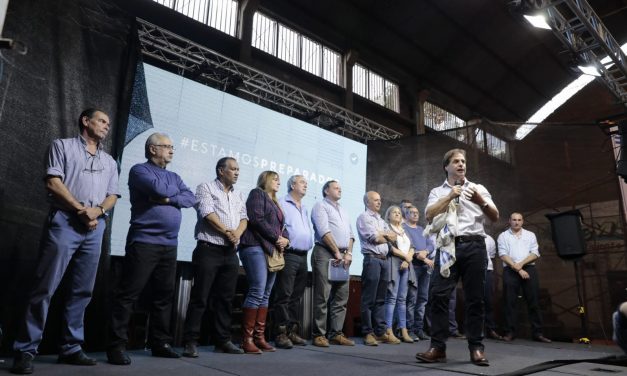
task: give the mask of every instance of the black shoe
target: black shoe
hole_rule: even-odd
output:
[[[68,355],[59,355],[56,363],[68,364],[72,365],[85,366],[93,366],[97,364],[96,359],[90,358],[85,354],[83,350],[78,351]]]
[[[151,352],[152,352],[152,356],[156,357],[169,358],[180,358],[180,354],[173,350],[172,347],[168,344],[165,344],[154,347],[152,347]]]
[[[27,352],[20,352],[15,355],[12,368],[10,370],[11,373],[18,374],[29,374],[33,373],[34,369],[32,361],[35,357],[35,355],[31,353]]]
[[[424,331],[420,331],[415,335],[421,340],[428,340],[431,338],[427,335],[426,335]]]
[[[240,348],[235,346],[231,341],[227,341],[226,343],[220,345],[216,345],[214,351],[215,352],[221,353],[236,354],[244,354],[244,350]]]
[[[185,357],[194,358],[200,357],[199,356],[198,350],[197,348],[197,344],[194,342],[189,342],[184,345],[184,349],[181,355]]]
[[[115,365],[130,365],[131,361],[130,357],[126,354],[126,352],[121,349],[110,349],[106,352],[108,363]]]

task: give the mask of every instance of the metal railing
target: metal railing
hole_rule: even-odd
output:
[[[232,93],[256,103],[293,117],[303,120],[333,132],[364,143],[370,140],[391,140],[401,138],[401,133],[364,117],[271,76],[227,57],[144,20],[137,18],[138,32],[142,53],[176,68],[180,74],[224,91]]]

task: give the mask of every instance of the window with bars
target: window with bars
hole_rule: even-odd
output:
[[[353,65],[353,92],[391,110],[398,112],[400,111],[399,100],[399,89],[397,85],[389,81],[377,74],[358,64]]]
[[[238,0],[152,0],[158,3],[170,8],[191,18],[232,36],[236,36],[237,28],[238,4]]]
[[[467,126],[466,122],[453,114],[429,102],[425,102],[423,107],[425,126],[437,131],[441,131],[448,136],[478,149],[493,157],[500,159],[511,164],[511,156],[508,142],[497,137],[479,128]]]
[[[341,55],[329,48],[305,36],[261,13],[256,12],[253,18],[253,25],[252,46],[287,62],[337,85],[341,83]]]

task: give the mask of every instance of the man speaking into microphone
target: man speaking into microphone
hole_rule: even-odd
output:
[[[434,274],[430,289],[431,314],[432,320],[430,348],[425,352],[416,354],[418,360],[429,363],[446,362],[446,341],[449,333],[448,312],[449,298],[459,279],[462,279],[465,301],[465,324],[471,363],[487,367],[489,363],[484,354],[484,347],[482,343],[484,315],[483,298],[487,263],[485,241],[484,221],[487,216],[493,222],[498,220],[499,214],[490,194],[484,186],[473,183],[466,179],[466,152],[461,149],[452,149],[445,153],[443,160],[443,166],[446,178],[443,184],[431,190],[426,209],[426,218],[432,227],[442,226],[436,242],[438,249],[435,259]]]

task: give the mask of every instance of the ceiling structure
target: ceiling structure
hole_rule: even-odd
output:
[[[434,98],[449,98],[448,109],[467,119],[477,116],[497,121],[523,122],[564,87],[580,75],[572,66],[572,56],[551,31],[532,27],[504,0],[475,0],[471,1],[433,0],[400,1],[394,0],[260,0],[260,7],[289,21],[301,30],[306,30],[322,38],[342,51],[357,51],[358,57],[375,70],[386,70],[381,73],[387,77],[415,90],[429,89]],[[627,0],[588,0],[605,25],[620,44],[627,43]],[[579,100],[577,110],[585,116],[576,122],[592,121],[625,110],[602,84],[593,83],[585,94],[610,99],[583,109]],[[553,117],[546,120],[560,121]]]

